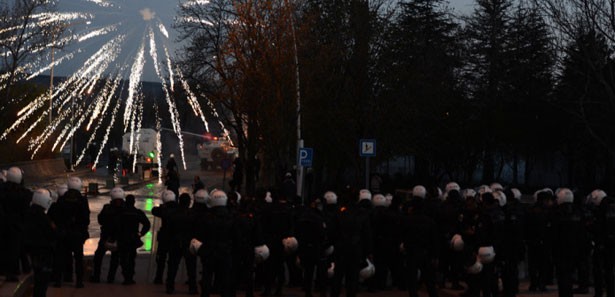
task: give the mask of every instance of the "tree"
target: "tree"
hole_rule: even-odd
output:
[[[295,114],[294,85],[295,70],[291,20],[293,9],[287,1],[277,0],[258,1],[246,0],[242,1],[216,0],[208,3],[193,1],[182,4],[180,10],[180,19],[176,26],[182,33],[181,38],[189,41],[183,51],[186,57],[180,63],[187,71],[187,76],[205,95],[204,100],[209,100],[218,106],[222,106],[222,116],[225,124],[232,128],[238,140],[240,155],[246,161],[246,189],[252,194],[255,188],[253,160],[259,151],[264,150],[265,159],[263,164],[286,163],[294,159],[294,136],[285,129],[294,125]]]
[[[461,44],[458,38],[460,28],[441,0],[415,0],[400,4],[399,14],[386,33],[387,43],[379,59],[378,92],[383,103],[380,112],[384,114],[382,121],[386,135],[385,139],[397,154],[414,155],[416,159],[417,174],[420,182],[427,182],[426,177],[446,175],[451,179],[461,177],[457,173],[468,167],[463,160],[470,160],[472,155],[467,144],[461,136],[469,133],[462,133],[468,126],[470,117],[464,103],[465,91],[460,83],[459,73],[463,65],[461,57]],[[462,160],[454,157],[460,155],[468,156]]]
[[[522,3],[515,7],[512,14],[508,45],[508,62],[506,74],[508,78],[509,90],[502,109],[502,113],[498,116],[502,122],[502,128],[499,135],[498,142],[502,143],[505,149],[504,153],[510,156],[509,163],[512,163],[513,183],[518,184],[520,175],[518,171],[520,160],[525,161],[524,181],[527,184],[531,175],[532,159],[554,149],[559,138],[558,130],[553,123],[556,111],[551,106],[554,83],[554,78],[556,55],[553,38],[547,25],[539,11],[532,6]]]
[[[56,19],[50,13],[54,10],[53,1],[43,0],[8,0],[0,4],[0,55],[3,57],[0,65],[0,90],[4,89],[5,99],[8,103],[11,95],[11,86],[23,76],[28,70],[28,64],[32,62],[34,56],[42,54],[47,50],[59,46],[54,43],[56,37],[62,34],[63,28],[60,24],[60,20]],[[45,17],[39,15],[43,13],[47,13]]]
[[[509,87],[506,75],[509,56],[508,47],[511,21],[510,12],[512,5],[511,0],[477,0],[478,5],[472,16],[467,19],[466,38],[469,54],[469,65],[466,73],[471,91],[472,104],[478,112],[478,120],[483,129],[479,132],[481,141],[483,156],[482,166],[483,170],[482,176],[484,181],[489,182],[493,181],[495,177],[495,159],[494,154],[498,150],[496,136],[501,125],[500,118],[497,116],[502,107],[502,103],[508,95]]]
[[[575,153],[570,156],[570,176],[598,176],[597,171],[602,167],[604,180],[612,180],[614,173],[614,143],[610,132],[614,126],[611,120],[615,114],[615,85],[613,80],[614,74],[611,61],[612,49],[615,44],[615,2],[596,0],[533,0],[535,4],[547,18],[558,38],[559,51],[566,54],[560,55],[560,62],[562,69],[558,90],[557,101],[553,103],[566,115],[565,119],[576,123],[573,138],[578,142],[568,141],[569,151],[575,150],[585,152],[585,156],[597,157],[602,155],[601,166],[594,166],[590,169],[584,169],[584,173],[574,175],[575,168],[580,162],[589,163],[582,159],[575,162]],[[577,140],[585,139],[582,148]],[[597,182],[594,180],[586,180],[586,183]],[[609,187],[613,187],[610,183],[606,183]],[[573,90],[567,88],[578,88]]]
[[[563,112],[562,122],[566,124],[568,133],[564,139],[568,151],[569,163],[569,181],[585,186],[594,186],[597,181],[606,187],[613,173],[613,152],[612,147],[615,142],[615,138],[610,133],[615,125],[615,121],[612,116],[615,112],[615,106],[609,97],[608,91],[603,86],[603,79],[607,79],[611,83],[615,80],[614,63],[612,57],[613,49],[607,45],[607,40],[603,35],[594,31],[580,32],[576,40],[567,47],[562,72],[557,90],[557,104]]]
[[[379,138],[381,128],[378,111],[380,105],[375,95],[375,84],[379,79],[375,64],[376,57],[381,54],[382,48],[379,43],[383,35],[376,28],[386,27],[391,12],[385,1],[345,0],[340,1],[318,0],[307,0],[302,7],[299,24],[302,90],[302,116],[305,142],[314,148],[317,155],[315,162],[315,169],[319,174],[317,182],[326,181],[325,187],[338,187],[344,184],[356,184],[362,179],[360,158],[358,152],[358,143],[361,138]],[[382,151],[387,146],[379,146],[379,156]]]

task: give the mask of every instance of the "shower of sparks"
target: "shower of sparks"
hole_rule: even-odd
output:
[[[167,31],[165,26],[163,25],[165,24],[159,23],[159,29],[162,34],[167,38],[169,38],[169,36],[168,31]]]
[[[164,78],[161,71],[158,61],[156,49],[156,44],[153,31],[150,29],[149,35],[150,39],[150,55],[154,62],[154,68],[156,73],[161,80],[163,89],[168,106],[170,107],[169,112],[173,129],[179,139],[180,151],[182,159],[182,163],[185,169],[187,168],[186,163],[184,149],[184,145],[183,136],[181,132],[181,127],[179,121],[179,113],[176,106],[174,101],[172,100]]]
[[[178,107],[174,97],[176,85],[184,90],[191,109],[209,133],[209,124],[202,107],[181,70],[174,66],[168,43],[173,42],[166,25],[153,9],[146,7],[134,8],[134,14],[127,14],[126,6],[135,4],[118,0],[76,0],[79,8],[90,7],[91,11],[74,11],[33,14],[33,22],[25,29],[32,30],[38,27],[53,26],[49,33],[53,37],[50,44],[32,51],[40,56],[22,65],[16,71],[16,79],[28,81],[51,72],[56,68],[77,66],[66,79],[59,80],[49,92],[45,92],[27,103],[18,111],[16,120],[5,130],[0,132],[0,140],[5,140],[9,134],[20,132],[17,143],[26,141],[32,158],[48,143],[52,151],[59,151],[72,142],[77,131],[87,131],[87,141],[82,151],[76,153],[75,166],[83,162],[87,151],[93,151],[92,167],[96,167],[109,144],[113,127],[119,125],[125,133],[130,133],[128,148],[121,148],[131,154],[138,154],[140,134],[146,124],[144,115],[155,111],[157,163],[162,172],[162,143],[160,131],[164,129],[162,116],[168,115],[168,121],[179,140],[180,151],[183,167],[187,168],[183,137]],[[149,62],[162,89],[164,100],[146,101],[141,81],[151,68],[146,68]],[[0,33],[5,35],[4,43],[18,37],[9,34],[23,28],[15,27],[0,28]],[[0,90],[6,87],[7,80],[11,79],[9,73],[0,73]],[[207,108],[213,112],[224,132],[228,135],[212,103],[207,101]],[[210,2],[205,0],[191,1],[202,5]],[[133,158],[132,169],[136,168],[138,158]],[[2,56],[9,57],[11,52],[0,52]],[[23,98],[12,98],[10,102],[19,102]],[[131,48],[128,43],[140,42]]]

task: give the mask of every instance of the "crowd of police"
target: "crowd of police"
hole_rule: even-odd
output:
[[[360,290],[375,292],[394,289],[407,290],[411,297],[417,297],[420,283],[424,283],[430,297],[438,296],[437,287],[464,290],[463,297],[515,296],[519,290],[519,268],[522,261],[527,262],[531,291],[540,292],[556,280],[559,295],[568,297],[576,293],[587,293],[590,286],[594,287],[595,297],[615,297],[614,278],[615,236],[615,200],[599,189],[585,196],[565,188],[540,190],[533,194],[533,203],[522,203],[520,190],[513,188],[507,189],[498,184],[463,190],[455,183],[448,183],[443,192],[431,191],[420,185],[414,187],[409,197],[370,192],[346,190],[337,194],[330,191],[302,206],[282,190],[261,190],[253,197],[243,197],[236,192],[200,189],[191,194],[166,190],[161,193],[162,204],[152,209],[152,214],[162,220],[157,235],[155,283],[164,285],[168,294],[174,294],[180,262],[184,260],[188,279],[186,283],[191,294],[233,296],[240,290],[251,297],[258,288],[263,296],[282,295],[285,284],[301,286],[307,297],[314,291],[321,296],[356,296]],[[87,199],[81,195],[82,183],[75,176],[52,192],[42,188],[32,192],[24,187],[21,169],[13,167],[0,176],[0,237],[5,239],[0,247],[0,267],[7,281],[15,281],[20,273],[34,271],[34,296],[45,296],[48,282],[58,287],[75,277],[75,287],[84,287],[83,245],[88,236],[90,214]],[[103,258],[107,251],[111,252],[106,282],[114,283],[117,268],[121,267],[124,285],[134,284],[136,249],[142,245],[141,237],[150,230],[150,222],[142,211],[134,208],[135,198],[117,187],[110,190],[111,200],[98,215],[102,235],[95,256],[91,281],[100,283]]]

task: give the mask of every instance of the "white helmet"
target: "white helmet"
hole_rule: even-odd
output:
[[[328,278],[333,278],[335,270],[335,264],[336,263],[332,262],[327,270],[327,274]]]
[[[372,199],[373,205],[376,206],[386,206],[387,201],[386,200],[385,196],[381,194],[375,194]]]
[[[205,204],[208,202],[209,198],[209,194],[206,190],[202,189],[199,189],[194,195],[194,202],[197,203],[201,204]]]
[[[294,237],[287,237],[282,240],[283,245],[286,253],[291,253],[297,250],[298,246],[298,242],[296,238]]]
[[[472,198],[476,197],[477,192],[473,189],[469,188],[463,190],[462,197],[465,199]]]
[[[504,189],[504,187],[499,183],[495,182],[490,185],[490,189],[494,192],[500,190],[498,191],[503,191]]]
[[[386,201],[385,206],[388,207],[392,204],[393,196],[392,194],[386,194],[385,197]]]
[[[199,239],[193,238],[190,243],[189,250],[189,252],[193,255],[197,255],[200,248],[201,248],[202,244],[203,243],[198,240]]]
[[[50,192],[46,189],[37,189],[33,194],[32,200],[31,203],[33,205],[37,205],[44,208],[46,211],[50,207],[52,203],[52,199],[50,195]]]
[[[261,263],[268,259],[269,255],[270,255],[270,251],[267,245],[263,244],[263,245],[255,247],[254,249],[255,257],[255,262],[257,263]]]
[[[474,264],[466,268],[467,273],[470,274],[478,274],[482,271],[483,267],[482,263],[481,262],[477,260]]]
[[[368,259],[366,259],[367,265],[367,266],[361,269],[359,273],[359,277],[361,281],[363,281],[371,277],[375,274],[375,267],[372,262]]]
[[[481,195],[485,193],[489,193],[493,191],[492,190],[489,186],[485,185],[481,185],[480,187],[479,185],[478,193]]]
[[[271,194],[272,193],[268,191],[267,193],[266,191],[266,194],[265,199],[264,199],[266,203],[272,203],[273,201]]]
[[[175,198],[175,193],[169,190],[164,190],[166,191],[163,191],[161,196],[163,203],[167,203],[170,202],[175,201],[176,197]]]
[[[19,184],[22,182],[23,178],[23,174],[22,170],[18,167],[12,167],[7,171],[6,176],[7,181]]]
[[[336,204],[337,202],[337,196],[334,192],[330,191],[329,191],[324,194],[324,198],[327,204]]]
[[[496,199],[501,207],[503,207],[507,202],[507,198],[503,191],[499,190],[496,190],[492,192],[494,199]]]
[[[450,244],[451,248],[455,251],[462,251],[464,247],[464,243],[461,235],[457,234],[455,234],[452,238]]]
[[[520,200],[522,196],[522,195],[521,191],[517,188],[512,188],[511,191],[513,194],[513,198],[518,199],[516,200]]]
[[[222,206],[226,206],[227,204],[228,198],[225,192],[221,190],[217,190],[212,192],[208,203],[210,207]]]
[[[445,187],[445,192],[447,193],[451,191],[451,190],[455,190],[460,191],[461,189],[458,183],[454,182],[449,182]]]
[[[479,248],[478,253],[478,257],[481,263],[486,264],[492,263],[494,259],[496,254],[495,253],[493,246],[484,246]]]
[[[79,177],[73,176],[69,178],[67,183],[68,187],[68,189],[72,189],[74,190],[81,191],[81,190],[83,186],[82,180]]]
[[[590,195],[590,199],[591,203],[597,206],[601,204],[602,200],[607,196],[606,192],[600,189],[595,189],[597,190],[592,191]]]
[[[56,187],[56,190],[58,194],[60,197],[64,195],[68,190],[68,185],[64,183],[60,184],[59,183]]]
[[[372,194],[369,190],[365,189],[361,189],[359,193],[359,200],[371,200],[372,198]]]
[[[110,195],[112,200],[114,199],[118,199],[125,200],[125,193],[123,189],[121,187],[117,186],[111,190]]]
[[[571,190],[567,188],[562,188],[558,190],[557,195],[557,204],[559,205],[565,203],[572,203],[574,200],[574,196]]]
[[[412,192],[412,196],[415,197],[425,198],[427,193],[427,191],[425,187],[421,185],[417,185],[413,188]]]

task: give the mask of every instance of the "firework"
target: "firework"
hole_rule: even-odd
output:
[[[82,127],[88,132],[86,147],[78,155],[75,166],[82,162],[88,149],[100,139],[93,165],[97,164],[109,140],[112,127],[121,124],[123,132],[130,133],[130,148],[125,148],[132,154],[136,154],[140,131],[145,123],[144,114],[151,114],[154,109],[156,130],[163,130],[161,116],[168,116],[170,124],[179,141],[182,163],[186,170],[184,143],[177,105],[174,97],[175,81],[184,89],[188,102],[195,116],[201,120],[207,132],[209,124],[195,93],[190,87],[181,70],[173,65],[173,37],[166,27],[173,18],[163,18],[158,13],[175,13],[176,2],[164,0],[148,1],[94,0],[63,1],[59,0],[59,12],[34,14],[29,28],[48,26],[58,26],[67,29],[63,35],[55,36],[57,29],[49,32],[54,38],[47,46],[36,50],[46,54],[23,65],[16,70],[18,80],[30,80],[55,70],[70,74],[50,91],[25,104],[14,123],[0,134],[1,141],[21,127],[28,126],[16,142],[27,141],[33,159],[45,143],[51,143],[52,150],[60,151]],[[165,100],[156,100],[153,105],[147,103],[141,87],[144,79],[160,83]],[[0,73],[0,90],[8,78],[7,74]],[[0,33],[9,33],[19,27],[0,28]],[[163,150],[159,132],[156,141],[158,151]],[[48,49],[61,47],[66,46],[54,56]],[[212,103],[208,102],[205,106],[217,114]],[[133,158],[133,171],[136,166],[137,158]],[[162,161],[160,152],[157,157],[158,164]],[[202,4],[209,1],[196,1]],[[73,11],[71,7],[80,8]]]

